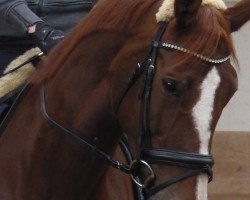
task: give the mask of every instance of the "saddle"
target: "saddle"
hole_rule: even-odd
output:
[[[27,51],[22,55],[18,57],[9,64],[6,68],[4,72],[0,77],[0,124],[5,117],[12,105],[16,97],[28,81],[31,76],[35,70],[36,68],[35,69],[36,64],[40,61],[40,55],[44,55],[38,47],[37,48],[33,48]]]

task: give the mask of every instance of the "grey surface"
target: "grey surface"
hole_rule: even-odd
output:
[[[237,32],[233,34],[233,38],[235,46],[236,52],[239,62],[240,68],[238,72],[239,80],[239,89],[231,100],[226,108],[225,108],[217,126],[217,130],[224,131],[250,131],[250,22],[249,22]]]

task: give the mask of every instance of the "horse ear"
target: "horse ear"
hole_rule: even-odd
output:
[[[195,17],[198,10],[201,4],[202,0],[175,0],[174,8],[175,12],[176,22],[177,20],[177,26],[182,29],[184,29],[191,25],[192,25],[195,20]]]
[[[239,2],[232,7],[229,8],[224,11],[224,13],[229,22],[230,27],[231,31],[232,32],[236,31],[243,26],[249,19],[250,21],[250,0],[243,0]]]

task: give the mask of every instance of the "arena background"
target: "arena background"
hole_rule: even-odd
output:
[[[239,65],[240,67],[238,71],[239,81],[239,88],[238,90],[224,111],[218,124],[216,133],[213,142],[212,151],[215,158],[214,175],[214,179],[209,186],[209,200],[250,200],[250,123],[250,22],[249,22],[236,33],[233,34],[233,38],[237,56],[239,60]],[[235,4],[238,0],[224,0],[228,6]]]

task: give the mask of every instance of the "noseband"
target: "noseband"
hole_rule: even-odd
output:
[[[173,151],[165,149],[156,149],[151,148],[151,135],[149,125],[149,110],[153,79],[154,77],[158,48],[171,49],[191,54],[202,60],[212,64],[217,64],[222,63],[228,60],[229,56],[222,59],[212,59],[190,51],[179,46],[161,41],[161,38],[166,29],[168,24],[167,22],[163,22],[158,30],[149,54],[146,58],[135,70],[129,80],[128,85],[118,102],[117,110],[130,89],[142,74],[144,74],[144,83],[140,95],[140,109],[139,124],[140,136],[138,141],[137,154],[134,159],[131,154],[129,146],[126,140],[121,140],[121,147],[129,163],[129,165],[122,163],[114,159],[109,155],[104,152],[97,147],[87,142],[76,134],[62,126],[49,116],[46,110],[44,85],[40,89],[41,111],[44,118],[51,127],[64,134],[81,145],[94,154],[105,160],[115,168],[120,170],[128,174],[130,174],[136,186],[138,186],[137,190],[139,195],[138,199],[142,200],[146,198],[145,193],[147,197],[151,196],[155,194],[166,187],[190,177],[205,173],[208,175],[210,182],[212,179],[212,167],[214,162],[212,156],[192,153],[188,153],[177,151]],[[164,164],[181,167],[189,169],[186,173],[174,177],[158,185],[154,185],[156,177],[151,164]],[[149,174],[146,178],[145,177],[143,182],[137,173],[143,168],[146,168]]]

